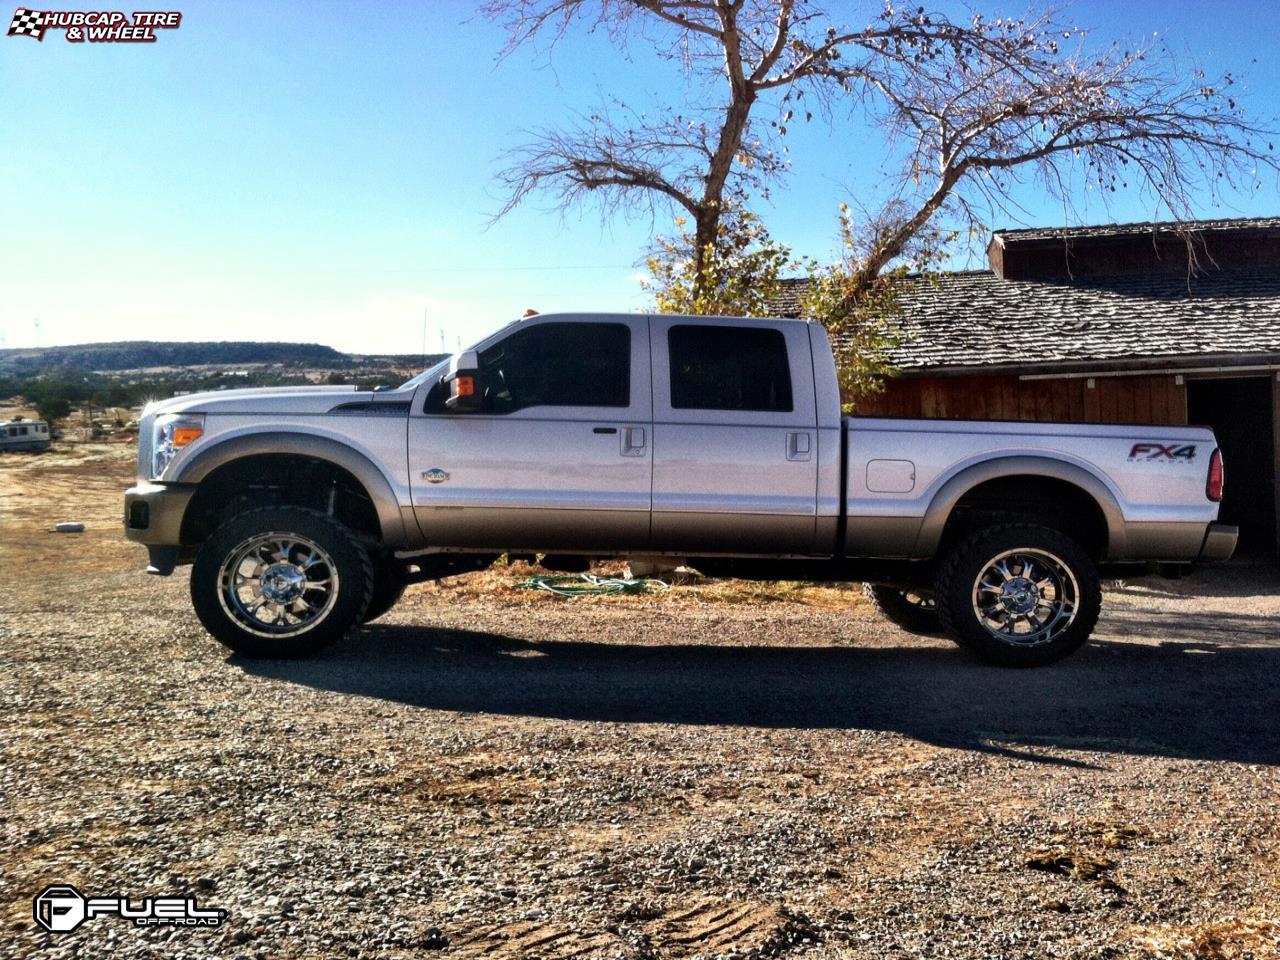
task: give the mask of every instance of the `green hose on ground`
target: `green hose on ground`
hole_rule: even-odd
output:
[[[660,592],[669,589],[669,585],[663,581],[654,579],[630,579],[599,577],[588,574],[560,576],[535,576],[518,582],[514,585],[515,589],[541,590],[561,596],[608,595],[606,594]]]

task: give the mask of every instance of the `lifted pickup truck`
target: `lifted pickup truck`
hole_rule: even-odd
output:
[[[945,631],[965,650],[996,664],[1033,665],[1056,661],[1085,644],[1100,612],[1100,569],[1119,564],[1221,560],[1233,552],[1237,530],[1216,523],[1224,469],[1210,429],[1183,427],[842,418],[836,367],[824,327],[805,321],[671,316],[559,314],[522,319],[395,389],[367,393],[341,386],[238,390],[184,396],[148,405],[140,430],[139,481],[125,496],[125,532],[150,549],[150,572],[166,575],[190,562],[193,605],[205,628],[225,645],[245,655],[279,657],[312,654],[391,608],[409,583],[483,567],[498,555],[541,553],[553,569],[583,569],[591,557],[677,557],[714,576],[862,581],[885,614],[908,628]]]

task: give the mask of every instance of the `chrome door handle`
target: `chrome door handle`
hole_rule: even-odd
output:
[[[787,436],[786,453],[787,460],[805,462],[810,461],[812,455],[811,444],[812,440],[811,434],[805,431],[789,432]]]
[[[621,439],[621,455],[635,457],[644,456],[646,445],[646,433],[645,428],[637,427],[625,427]]]

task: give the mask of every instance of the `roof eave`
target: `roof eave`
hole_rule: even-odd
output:
[[[898,366],[898,379],[948,378],[978,376],[1009,376],[1060,373],[1076,373],[1083,375],[1093,372],[1123,371],[1130,370],[1137,372],[1166,371],[1176,373],[1180,370],[1204,367],[1228,368],[1255,366],[1280,366],[1280,352],[1259,352],[1255,353],[1221,353],[1168,356],[1143,356],[1089,360],[1055,361],[1024,364],[925,366]]]

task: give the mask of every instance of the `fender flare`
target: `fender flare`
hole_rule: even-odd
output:
[[[945,525],[958,501],[973,488],[987,481],[1015,475],[1031,475],[1061,480],[1080,488],[1094,500],[1103,515],[1107,530],[1106,557],[1124,557],[1127,539],[1124,515],[1116,496],[1107,484],[1092,472],[1074,463],[1052,457],[1024,455],[1012,455],[994,458],[966,467],[944,482],[932,498],[919,530],[913,556],[923,558],[935,556]]]
[[[402,514],[393,487],[378,466],[363,454],[333,439],[311,434],[264,432],[238,436],[220,441],[199,452],[183,466],[173,481],[185,484],[198,484],[216,469],[245,457],[261,455],[293,455],[325,461],[346,470],[360,482],[372,501],[377,515],[383,543],[395,547],[406,543]]]

